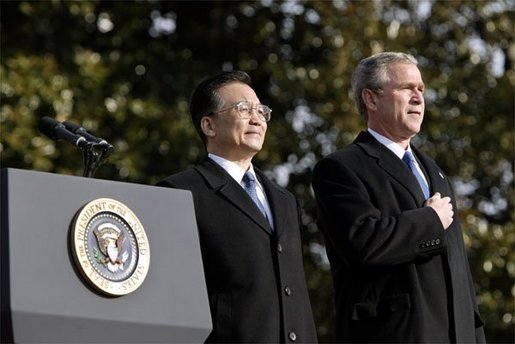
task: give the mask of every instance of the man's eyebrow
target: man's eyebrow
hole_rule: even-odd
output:
[[[409,88],[416,87],[416,88],[421,87],[425,89],[425,85],[422,81],[422,83],[412,82],[401,82],[397,84],[397,86],[398,88],[409,87]]]

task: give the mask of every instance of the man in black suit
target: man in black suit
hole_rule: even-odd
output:
[[[324,158],[316,165],[313,175],[313,186],[319,209],[319,226],[325,237],[334,281],[336,310],[336,342],[472,343],[485,341],[482,324],[479,316],[474,289],[456,209],[455,199],[449,180],[435,162],[410,145],[410,139],[419,132],[424,116],[424,84],[415,58],[409,54],[387,52],[374,55],[361,61],[352,75],[352,86],[357,107],[367,122],[368,130],[359,134],[353,144]]]
[[[208,156],[192,169],[168,177],[158,184],[162,186],[190,190],[193,196],[214,331],[208,336],[207,342],[273,343],[296,342],[316,342],[317,340],[303,267],[300,233],[301,214],[294,196],[268,179],[263,172],[252,165],[252,158],[261,150],[271,113],[271,109],[262,104],[251,87],[251,79],[245,72],[224,72],[203,81],[192,94],[190,110],[193,122],[207,149]]]

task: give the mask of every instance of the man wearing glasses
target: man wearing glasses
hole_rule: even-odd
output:
[[[261,150],[272,111],[268,106],[261,104],[251,86],[251,79],[245,72],[223,72],[200,83],[192,94],[190,110],[194,124],[207,149],[208,156],[192,169],[168,177],[157,185],[190,190],[193,195],[213,325],[213,330],[206,342],[274,343],[297,342],[307,343],[317,341],[313,318],[304,274],[300,233],[300,211],[294,196],[268,179],[261,171],[252,165],[252,158]]]

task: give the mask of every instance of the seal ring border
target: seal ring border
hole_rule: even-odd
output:
[[[121,202],[110,198],[98,198],[84,205],[77,213],[73,221],[71,237],[71,245],[75,262],[83,278],[96,290],[110,296],[120,296],[128,294],[139,288],[147,276],[150,265],[150,248],[147,236],[143,226],[133,211]],[[100,213],[112,213],[118,216],[126,222],[134,234],[136,241],[138,254],[136,267],[131,275],[122,281],[118,282],[106,279],[99,274],[89,261],[85,243],[88,234],[87,231],[89,221]]]

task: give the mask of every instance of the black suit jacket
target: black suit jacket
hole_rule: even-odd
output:
[[[479,317],[475,294],[457,213],[455,199],[448,179],[434,161],[413,149],[429,181],[431,194],[438,192],[451,197],[455,211],[454,221],[446,232],[434,209],[424,206],[424,196],[412,173],[397,156],[367,132],[362,132],[351,145],[322,159],[314,168],[313,185],[319,209],[319,226],[326,238],[328,254],[334,279],[336,306],[336,342],[453,342],[464,343],[485,342],[482,323]]]
[[[222,168],[207,157],[194,168],[166,178],[157,185],[190,190],[193,195],[207,286],[213,322],[213,330],[207,342],[256,342],[267,343],[290,342],[316,342],[317,338],[305,280],[300,233],[300,211],[293,195],[270,181],[263,173],[255,169],[256,174],[263,186],[273,214],[275,230],[271,232],[267,221],[241,186]]]

